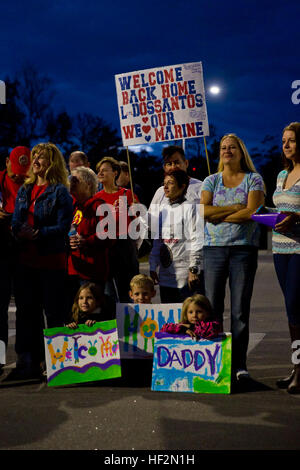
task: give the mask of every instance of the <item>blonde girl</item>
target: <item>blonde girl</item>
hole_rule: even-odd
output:
[[[221,324],[213,319],[213,314],[211,305],[208,299],[204,296],[200,294],[196,294],[190,297],[189,297],[183,302],[180,323],[176,324],[169,323],[162,326],[161,331],[166,333],[188,335],[195,339],[204,338],[210,339],[219,335],[222,331]]]

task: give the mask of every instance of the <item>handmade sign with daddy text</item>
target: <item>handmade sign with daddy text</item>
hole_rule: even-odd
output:
[[[211,340],[205,339],[195,340],[186,336],[177,336],[164,333],[156,333],[153,360],[152,389],[154,391],[209,393],[229,394],[231,381],[231,333],[223,334],[216,338]]]
[[[180,320],[182,304],[132,304],[118,303],[116,311],[120,349],[121,358],[146,358],[152,357],[154,347],[155,333],[159,332],[162,326],[166,323],[178,323]]]
[[[120,355],[118,338],[116,320],[112,320],[96,323],[90,327],[80,324],[76,330],[65,327],[46,329],[44,331],[44,338],[48,386],[54,386],[65,385],[75,383],[87,382],[120,377],[121,373]]]
[[[207,136],[209,131],[204,88],[202,66],[202,62],[163,67],[115,75],[121,131],[124,146],[136,145]]]

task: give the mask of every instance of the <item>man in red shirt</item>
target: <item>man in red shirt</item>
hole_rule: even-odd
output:
[[[19,189],[23,183],[29,170],[31,162],[31,153],[29,148],[20,146],[13,149],[6,161],[6,169],[0,172],[0,191],[2,194],[2,207],[0,207],[0,235],[1,245],[0,268],[0,339],[7,347],[8,339],[8,309],[10,301],[12,289],[12,283],[15,261],[15,250],[13,244],[13,239],[10,227],[12,215],[14,211],[16,196]],[[0,374],[3,365],[0,358]]]

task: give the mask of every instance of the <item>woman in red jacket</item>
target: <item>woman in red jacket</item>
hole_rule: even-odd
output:
[[[115,242],[108,238],[105,240],[97,235],[98,224],[102,218],[97,213],[97,209],[105,202],[96,193],[98,185],[97,177],[93,171],[86,167],[78,167],[71,172],[70,187],[70,191],[74,200],[73,213],[72,230],[69,234],[71,248],[68,260],[68,270],[71,287],[70,300],[70,304],[73,303],[74,296],[81,284],[88,281],[104,286],[109,276],[109,248]]]

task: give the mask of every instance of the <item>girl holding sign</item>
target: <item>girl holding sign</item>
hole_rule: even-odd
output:
[[[172,334],[177,334],[188,335],[195,339],[204,338],[211,339],[219,335],[222,331],[221,324],[213,319],[213,314],[211,305],[208,299],[204,296],[200,294],[196,294],[193,296],[189,297],[183,302],[181,316],[181,320],[179,324],[167,323],[161,328],[161,332]]]
[[[109,305],[109,300],[104,294],[103,287],[92,282],[81,285],[75,297],[72,309],[72,315],[71,322],[66,325],[67,327],[76,329],[79,324],[84,324],[91,327],[95,322],[99,322],[112,319],[114,315],[114,305]]]

